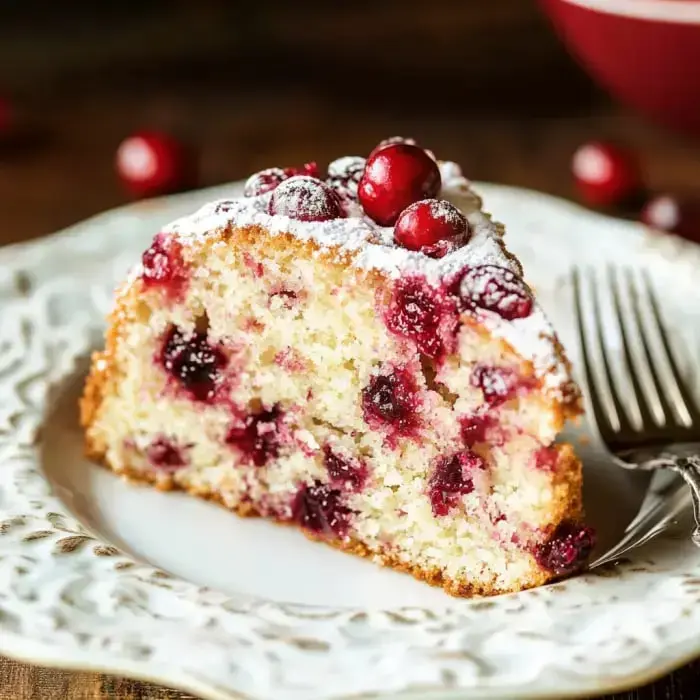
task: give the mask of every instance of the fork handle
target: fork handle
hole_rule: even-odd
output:
[[[694,515],[695,525],[692,535],[692,542],[700,548],[700,444],[669,445],[665,450],[651,457],[644,459],[637,455],[637,468],[645,470],[668,469],[679,474],[690,489]]]

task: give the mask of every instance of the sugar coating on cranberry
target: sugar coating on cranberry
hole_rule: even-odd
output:
[[[522,376],[515,368],[499,367],[478,364],[473,368],[470,380],[473,387],[481,389],[485,401],[494,408],[516,397],[535,386],[532,378]]]
[[[341,491],[317,480],[311,485],[305,485],[301,486],[292,503],[292,519],[302,527],[314,533],[334,537],[345,537],[353,511],[345,505],[343,495]]]
[[[399,144],[417,145],[417,142],[412,138],[407,138],[399,136],[393,136],[382,140],[370,153],[369,158],[373,156],[379,151],[388,146]]]
[[[305,164],[300,168],[294,167],[282,168],[274,167],[265,169],[254,174],[249,177],[244,186],[244,196],[249,197],[255,197],[272,191],[280,184],[284,181],[296,175],[307,175],[313,177],[318,177],[319,171],[315,162]]]
[[[237,419],[229,429],[226,439],[226,443],[235,447],[241,454],[241,463],[262,467],[278,456],[281,446],[287,440],[288,432],[284,423],[284,415],[279,406],[275,405],[270,409],[264,409]]]
[[[268,207],[268,213],[272,215],[279,215],[306,222],[320,222],[340,218],[344,216],[338,195],[322,181],[308,176],[296,176],[286,180],[273,191]]]
[[[329,164],[326,182],[340,197],[344,201],[357,201],[357,196],[358,186],[363,174],[365,167],[366,161],[363,157],[350,156],[337,159]]]
[[[177,298],[182,294],[188,282],[189,276],[187,268],[182,256],[182,246],[174,236],[161,232],[155,236],[150,247],[142,254],[142,270],[141,277],[146,287],[162,288],[168,297]]]
[[[414,145],[400,143],[387,146],[377,151],[367,160],[366,167],[358,188],[358,198],[368,216],[382,226],[390,226],[394,224],[401,213],[412,204],[420,200],[434,198],[441,189],[440,171],[435,161],[422,149]]]
[[[463,273],[459,289],[461,300],[467,309],[483,309],[494,313],[507,320],[513,320],[529,316],[532,312],[534,303],[532,295],[522,279],[509,269],[494,265],[482,265],[469,268]]]
[[[161,361],[164,368],[192,398],[198,401],[208,401],[213,398],[221,379],[221,372],[227,364],[227,359],[221,349],[210,344],[206,334],[195,332],[186,336],[177,326],[172,326],[166,334],[161,351]]]
[[[362,392],[362,405],[364,418],[368,425],[374,429],[388,429],[391,436],[409,436],[413,434],[420,423],[418,390],[414,377],[407,369],[396,367],[382,369],[382,373],[374,375]]]
[[[419,352],[431,358],[437,358],[451,350],[455,342],[458,320],[453,301],[419,277],[407,277],[399,280],[394,286],[390,300],[384,316],[387,327],[394,333],[415,342]]]
[[[539,565],[557,575],[565,575],[573,573],[582,567],[587,560],[595,545],[595,531],[591,527],[568,521],[560,524],[546,542],[537,546],[534,555]]]
[[[468,242],[469,226],[466,218],[456,207],[446,200],[427,199],[412,204],[401,213],[394,228],[394,239],[396,243],[409,250],[420,251],[433,258],[440,258]]]
[[[459,505],[462,497],[474,491],[474,472],[486,468],[483,460],[476,454],[470,450],[466,450],[453,455],[440,458],[434,468],[428,484],[429,495],[433,513],[437,517],[447,515],[451,510]]]
[[[359,459],[349,457],[332,448],[330,445],[325,445],[323,452],[323,462],[332,483],[339,486],[347,487],[354,491],[358,491],[362,489],[368,476],[368,471],[366,465]]]
[[[175,442],[164,436],[157,436],[149,445],[146,450],[146,456],[152,466],[158,470],[169,471],[177,470],[187,464],[183,451]]]
[[[244,186],[244,196],[249,197],[253,197],[261,195],[273,190],[282,182],[288,178],[283,169],[274,167],[257,172],[249,177]]]

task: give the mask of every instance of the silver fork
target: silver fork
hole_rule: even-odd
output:
[[[669,527],[675,518],[692,502],[695,524],[692,540],[700,548],[700,410],[678,368],[652,284],[646,272],[635,274],[632,270],[609,267],[607,271],[607,285],[601,285],[592,270],[574,269],[572,275],[576,314],[589,408],[603,442],[610,452],[612,461],[625,469],[646,471],[669,470],[680,475],[688,488],[678,478],[669,480],[663,488],[652,492],[618,544],[590,565],[596,567],[619,558],[624,553],[648,541]],[[613,321],[621,347],[621,357],[615,358],[609,349],[612,341],[610,327],[604,323],[603,300],[606,287],[610,301],[608,318]],[[626,376],[627,391],[623,393],[620,386]]]

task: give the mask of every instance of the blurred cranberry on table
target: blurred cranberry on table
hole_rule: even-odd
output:
[[[166,133],[151,131],[142,131],[125,138],[118,148],[116,156],[116,170],[125,187],[136,197],[148,197],[166,194],[186,189],[194,185],[195,175],[194,160],[190,151],[184,144]]]
[[[650,199],[643,208],[641,214],[641,221],[649,227],[656,230],[674,233],[700,243],[700,201],[690,201],[668,194],[663,194]]]
[[[0,140],[7,140],[14,130],[15,124],[15,112],[13,107],[9,100],[0,97]]]
[[[583,201],[590,206],[608,207],[624,204],[638,195],[642,188],[642,180],[637,160],[632,152],[618,145],[601,141],[592,141],[582,145],[575,151],[572,161],[572,170],[576,187]]]

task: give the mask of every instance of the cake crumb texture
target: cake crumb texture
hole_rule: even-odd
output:
[[[300,527],[308,536],[423,580],[455,596],[490,595],[534,587],[577,570],[592,545],[592,533],[582,525],[581,466],[571,446],[554,442],[566,420],[580,414],[580,399],[563,350],[522,276],[519,264],[504,248],[501,229],[481,212],[481,202],[451,164],[440,164],[444,189],[465,213],[487,258],[471,258],[460,249],[437,260],[396,248],[382,227],[373,227],[357,215],[354,193],[330,203],[345,210],[345,218],[303,226],[287,217],[263,213],[270,193],[214,204],[162,231],[117,293],[103,351],[95,353],[80,407],[88,455],[124,477],[165,490],[177,489],[217,502],[241,516],[259,516]],[[329,210],[322,191],[313,190],[315,212]]]

